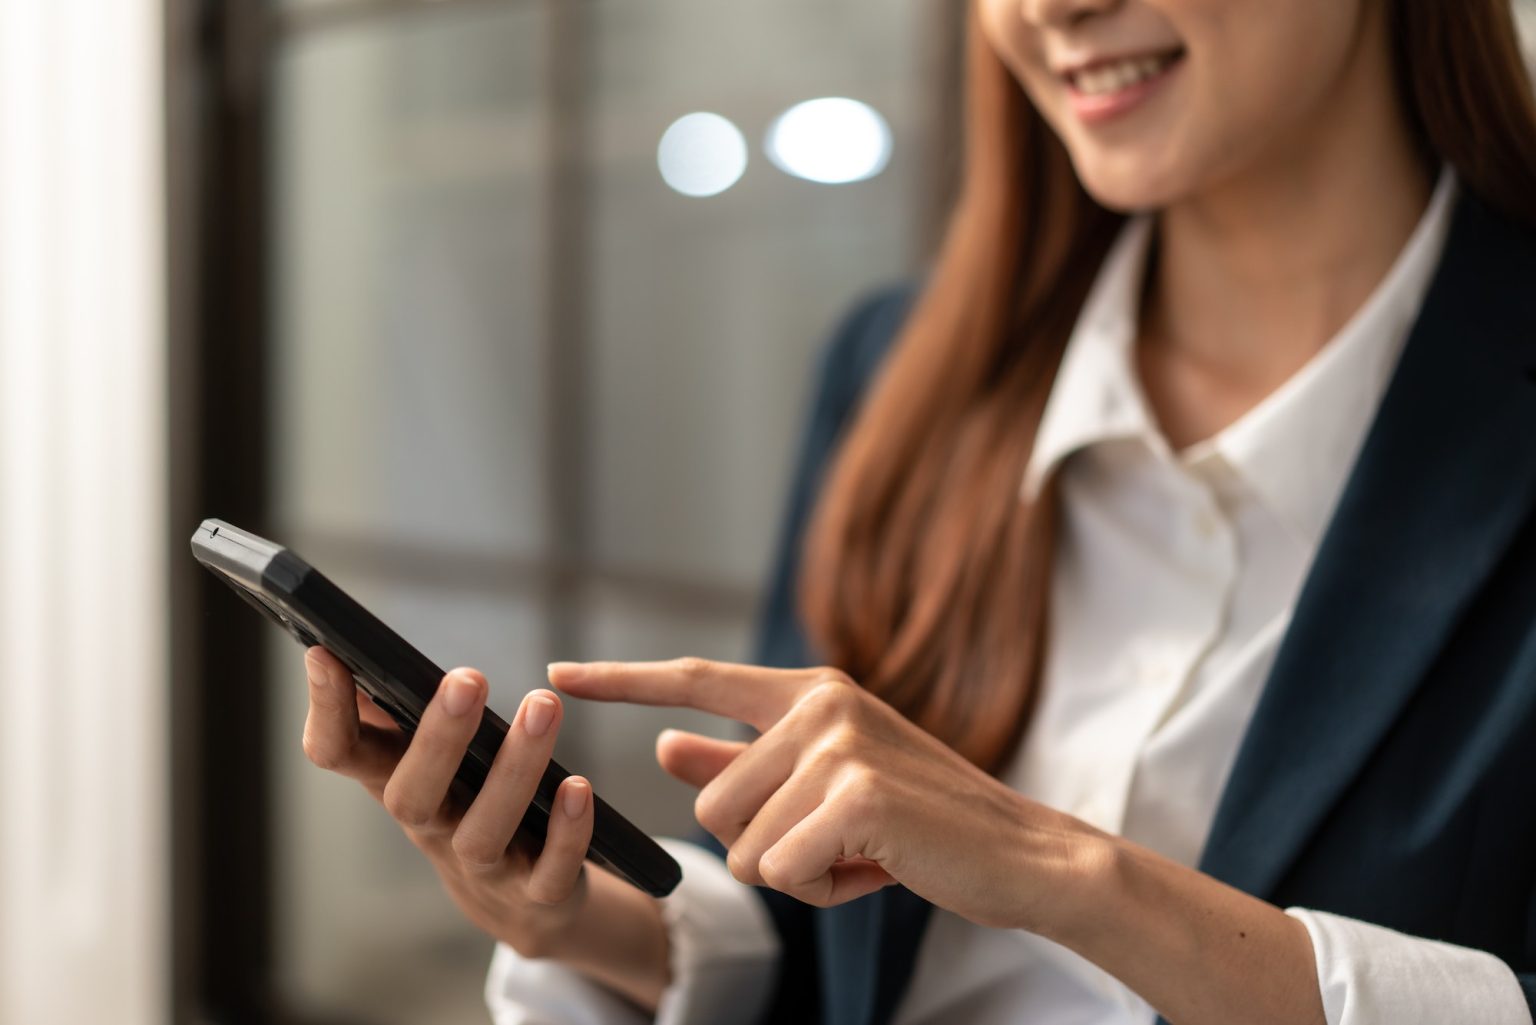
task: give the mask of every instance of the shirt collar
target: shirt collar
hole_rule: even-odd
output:
[[[1130,353],[1136,335],[1142,285],[1154,221],[1143,214],[1128,220],[1110,249],[1092,285],[1064,351],[1042,417],[1025,474],[1024,489],[1026,499],[1036,498],[1046,477],[1072,453],[1097,443],[1117,438],[1159,436],[1131,364]]]
[[[1139,436],[1160,456],[1177,460],[1195,472],[1215,461],[1224,462],[1303,542],[1313,546],[1320,539],[1413,322],[1442,251],[1456,188],[1455,175],[1443,169],[1427,208],[1390,270],[1358,311],[1316,355],[1271,394],[1222,431],[1176,455],[1171,452],[1147,406],[1132,359],[1146,261],[1152,235],[1153,219],[1145,214],[1128,221],[1102,266],[1069,341],[1043,415],[1023,483],[1026,498],[1035,498],[1044,479],[1072,453],[1107,440]]]

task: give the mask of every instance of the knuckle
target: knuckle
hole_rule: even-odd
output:
[[[848,718],[857,707],[860,697],[857,688],[845,678],[826,677],[818,679],[806,694],[802,702],[810,709],[821,715],[837,719]]]
[[[754,858],[734,848],[728,852],[726,860],[727,866],[732,876],[739,882],[749,885],[754,885],[761,881]]]
[[[694,816],[701,826],[711,833],[715,833],[726,825],[722,820],[720,802],[718,792],[707,786],[696,797],[694,803]]]
[[[787,892],[787,888],[793,885],[793,880],[785,870],[772,856],[770,852],[758,860],[758,872],[765,884],[776,890]]]
[[[432,809],[427,809],[392,779],[384,791],[382,802],[387,812],[400,824],[412,829],[420,830],[427,826],[432,817]]]
[[[311,730],[306,729],[302,738],[302,749],[307,759],[318,768],[328,771],[338,771],[345,765],[346,759],[330,745],[325,743]]]
[[[855,685],[851,676],[839,668],[828,666],[821,666],[816,669],[814,674],[818,683],[830,683],[850,687]]]
[[[707,660],[697,656],[684,656],[674,660],[675,671],[680,675],[689,678],[695,678],[705,675],[709,670],[711,663]]]
[[[450,846],[459,863],[466,869],[474,873],[484,873],[498,866],[501,860],[501,852],[494,850],[484,837],[462,828],[453,835]]]

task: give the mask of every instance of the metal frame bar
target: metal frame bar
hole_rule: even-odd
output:
[[[266,160],[268,20],[265,0],[166,0],[169,225],[171,359],[167,368],[173,397],[170,541],[173,613],[172,693],[174,834],[172,848],[173,1013],[175,1022],[238,1025],[273,1021],[272,928],[265,681],[261,624],[228,601],[215,580],[195,568],[184,547],[196,523],[212,510],[260,529],[266,518],[267,468],[264,416],[266,392]]]
[[[550,281],[544,321],[545,411],[543,462],[549,568],[543,575],[546,661],[581,658],[580,577],[558,567],[577,568],[591,536],[587,479],[590,460],[588,433],[582,411],[587,408],[587,369],[590,358],[590,329],[583,301],[590,278],[590,236],[586,203],[590,190],[586,166],[589,149],[588,62],[584,5],[570,0],[543,0],[550,34],[545,87],[548,107],[545,119],[544,256]]]
[[[649,606],[677,615],[702,619],[736,620],[753,615],[758,595],[754,588],[653,572],[645,569],[595,565],[582,560],[560,564],[546,558],[489,553],[301,528],[287,538],[299,552],[322,553],[325,571],[428,587],[493,595],[523,594],[547,597],[551,591],[586,586],[606,587],[626,597],[643,598]]]
[[[169,572],[170,621],[174,626],[195,621],[199,583],[191,566],[173,560],[183,539],[181,526],[197,516],[198,412],[194,405],[198,396],[195,292],[195,211],[175,197],[194,195],[199,187],[196,153],[199,60],[197,11],[188,0],[167,0],[164,17],[166,214],[167,397],[168,507],[166,549],[173,559]],[[199,761],[196,740],[200,733],[197,679],[201,648],[197,631],[173,628],[168,653],[170,677],[170,828],[169,847],[171,971],[169,1001],[172,1022],[192,1022],[202,962],[199,940],[202,823],[195,783]]]
[[[420,12],[534,4],[546,0],[324,0],[320,2],[298,3],[292,1],[281,3],[269,0],[273,34],[281,38],[343,28]]]

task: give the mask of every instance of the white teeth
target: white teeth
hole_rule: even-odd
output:
[[[1072,82],[1077,91],[1086,95],[1104,95],[1122,90],[1158,74],[1172,62],[1172,56],[1135,58],[1077,73],[1072,76]]]

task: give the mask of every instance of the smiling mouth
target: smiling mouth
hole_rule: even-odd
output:
[[[1151,54],[1114,59],[1065,73],[1064,77],[1073,91],[1085,96],[1105,96],[1117,93],[1162,74],[1183,58],[1185,54],[1183,47],[1159,54]]]

